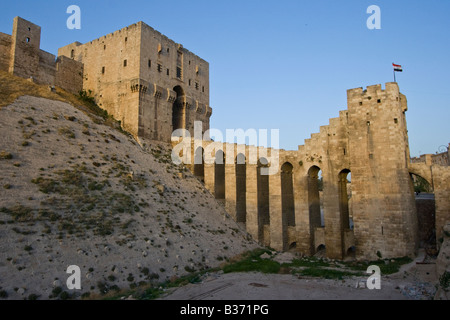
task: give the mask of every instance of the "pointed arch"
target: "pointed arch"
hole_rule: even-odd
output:
[[[205,176],[204,167],[204,151],[203,147],[199,147],[195,150],[194,157],[194,175],[200,179],[200,180],[204,181],[204,174]]]
[[[185,106],[185,94],[183,89],[181,86],[177,86],[172,89],[174,90],[177,96],[173,104],[172,111],[172,123],[173,129],[174,131],[178,129],[186,129],[185,120],[185,112],[186,114]]]
[[[241,153],[237,155],[236,160],[235,168],[236,172],[236,218],[237,222],[246,223],[246,159],[244,154]]]
[[[225,153],[221,150],[216,151],[215,160],[215,198],[219,200],[225,200]]]

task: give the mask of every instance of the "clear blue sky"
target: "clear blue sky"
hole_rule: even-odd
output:
[[[0,32],[11,34],[13,17],[20,16],[42,26],[41,49],[57,55],[57,49],[74,41],[87,42],[139,21],[145,22],[206,60],[210,63],[211,105],[214,109],[211,126],[220,130],[240,128],[245,129],[280,129],[280,148],[294,150],[323,125],[327,125],[329,118],[338,117],[340,110],[346,109],[346,89],[393,82],[392,61],[402,65],[405,71],[396,75],[401,91],[408,97],[409,109],[407,116],[411,154],[435,153],[441,146],[450,143],[450,80],[450,0],[419,1],[415,0],[378,1],[374,0],[319,1],[281,0],[274,1],[258,0],[226,0],[102,1],[60,0],[42,1],[2,0],[0,15]],[[81,8],[82,30],[70,30],[66,28],[67,7],[73,4]],[[378,5],[381,9],[381,30],[370,30],[365,26],[369,15],[365,12],[370,5]]]

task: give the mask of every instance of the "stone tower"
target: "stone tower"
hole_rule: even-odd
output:
[[[34,24],[19,17],[15,17],[13,24],[13,30],[11,40],[11,51],[9,67],[9,72],[14,75],[26,78],[34,77],[38,74],[39,64],[40,41],[41,33],[41,28]]]
[[[408,167],[410,157],[405,113],[407,109],[406,97],[400,93],[397,83],[387,83],[384,91],[380,85],[370,86],[364,92],[362,88],[348,90],[348,108],[349,152],[351,156],[353,211],[353,216],[355,227],[355,233],[357,256],[361,258],[374,259],[378,256],[387,257],[397,257],[413,255],[417,248],[417,217],[413,189]]]
[[[175,129],[186,129],[194,136],[194,121],[200,121],[203,125],[203,132],[209,129],[209,122],[212,112],[209,102],[209,64],[205,61],[144,23],[139,22],[85,44],[76,42],[59,49],[59,54],[83,63],[84,67],[83,89],[92,92],[98,104],[110,114],[122,122],[123,127],[134,135],[154,140],[170,142],[172,133]]]

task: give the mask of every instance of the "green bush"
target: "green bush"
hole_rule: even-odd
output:
[[[242,260],[228,264],[223,269],[224,273],[239,272],[251,272],[274,273],[278,273],[281,267],[281,266],[278,262],[267,259],[261,259],[260,256],[264,253],[270,253],[270,250],[260,249],[254,250],[245,254]]]

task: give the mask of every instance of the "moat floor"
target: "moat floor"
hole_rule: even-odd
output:
[[[252,273],[210,274],[201,284],[192,284],[176,289],[165,296],[162,300],[412,300],[429,300],[434,298],[436,278],[434,264],[416,264],[424,259],[420,254],[413,262],[402,267],[400,272],[387,276],[381,276],[381,290],[369,290],[365,285],[367,278],[361,277],[353,277],[342,280],[333,280],[303,277],[299,279],[297,276],[289,275]]]

